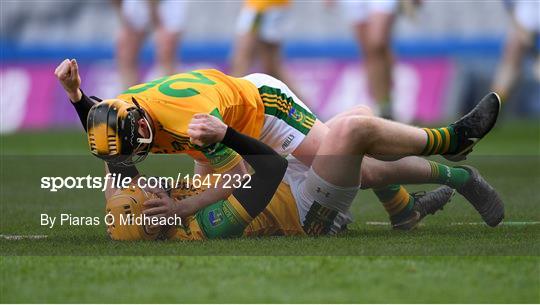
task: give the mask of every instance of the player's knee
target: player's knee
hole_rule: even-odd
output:
[[[347,122],[350,124],[350,128],[354,129],[354,134],[358,137],[360,137],[359,141],[366,141],[370,142],[378,140],[379,128],[379,121],[375,117],[369,116],[356,116],[351,118],[350,122]]]
[[[352,140],[352,139],[354,132],[354,128],[352,128],[351,123],[351,122],[355,121],[353,116],[346,116],[341,118],[334,123],[331,128],[331,132],[333,136],[333,139],[338,140]]]
[[[353,116],[348,116],[341,119],[333,125],[332,129],[334,129],[334,136],[339,139],[341,139],[350,143],[361,143],[364,145],[368,145],[372,139],[372,135],[376,129],[376,125],[372,117],[355,115],[357,116],[351,115]]]

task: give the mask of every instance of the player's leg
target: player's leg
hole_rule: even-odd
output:
[[[180,39],[181,33],[170,32],[162,27],[156,29],[156,51],[158,66],[159,64],[160,74],[167,75],[171,75],[175,73],[177,62],[176,50],[177,50]]]
[[[466,197],[481,215],[485,222],[492,226],[498,225],[504,216],[504,209],[502,201],[495,190],[483,179],[474,168],[453,167],[416,157],[408,157],[392,162],[383,162],[366,156],[362,163],[361,178],[363,188],[373,188],[376,194],[390,215],[394,228],[407,229],[414,225],[428,214],[432,214],[444,206],[450,199],[453,194],[453,188]],[[481,123],[479,128],[488,132],[497,116],[499,103],[492,94],[491,98],[484,99],[474,111],[455,124],[460,126],[467,122],[472,126],[476,126],[473,117]],[[400,184],[423,184],[432,183],[447,185],[421,196],[416,196],[407,192]],[[329,129],[343,124],[343,119],[356,116],[360,118],[370,116],[370,111],[364,107],[358,107],[327,122]],[[491,112],[493,117],[486,119],[477,113],[486,114]],[[434,130],[425,130],[429,134]],[[357,145],[354,141],[349,145]]]
[[[244,6],[239,15],[237,22],[236,31],[237,33],[233,52],[231,60],[231,75],[239,77],[245,75],[249,70],[255,58],[255,51],[257,47],[258,37],[258,33],[262,16],[262,14],[256,12],[254,9]]]
[[[429,214],[433,214],[444,207],[449,201],[453,195],[454,191],[449,187],[440,187],[432,191],[421,193],[409,193],[401,184],[406,183],[410,184],[431,183],[436,183],[430,179],[430,167],[426,160],[416,157],[408,157],[392,162],[385,162],[368,157],[364,157],[361,169],[361,188],[366,189],[372,189],[389,215],[391,223],[393,228],[407,230],[416,226],[420,220]],[[354,108],[337,115],[325,123],[331,129],[334,123],[347,116],[356,115],[362,115],[371,116],[373,115],[369,107],[363,106],[358,106]]]
[[[263,71],[267,74],[277,78],[290,85],[289,79],[283,68],[281,49],[281,42],[275,42],[259,41],[259,54]]]
[[[408,153],[415,154],[448,153],[457,152],[458,158],[463,158],[472,148],[475,143],[491,130],[497,118],[500,102],[495,94],[489,94],[467,115],[447,128],[433,129],[422,129],[378,118],[366,116],[368,112],[363,108],[354,109],[330,122],[329,125],[345,126],[352,129],[348,144],[353,146],[358,145],[371,146],[367,152],[371,154],[392,153],[392,157],[401,156],[402,152],[398,152],[386,146],[392,146],[394,141],[402,141],[401,133],[413,132],[409,136],[422,139],[422,132],[424,137],[421,144]],[[412,223],[406,220],[414,220],[418,221],[428,213],[436,211],[447,203],[453,192],[448,188],[440,188],[420,198],[406,192],[403,187],[388,184],[399,183],[443,183],[459,190],[463,195],[467,192],[462,189],[464,181],[471,181],[470,173],[461,168],[450,168],[443,165],[433,166],[425,160],[417,158],[409,158],[391,163],[378,161],[371,158],[364,158],[365,169],[362,173],[362,182],[368,187],[377,188],[377,194],[393,217],[393,222],[397,225],[403,224],[406,226]],[[482,198],[493,198],[498,200],[483,200],[466,196],[480,213],[486,222],[491,225],[498,224],[504,215],[502,202],[492,187],[483,180],[476,179],[475,187],[482,190]],[[306,164],[310,164],[315,156],[314,149],[320,148],[329,131],[326,125],[317,120],[303,139],[291,154]],[[402,148],[407,149],[413,148],[407,140]],[[414,215],[410,210],[415,207],[419,214]],[[376,130],[382,131],[378,136]],[[389,138],[381,140],[380,136]],[[451,179],[443,179],[449,175]],[[377,151],[382,148],[386,151]]]
[[[138,83],[138,58],[140,49],[145,36],[146,29],[150,22],[149,7],[146,1],[123,1],[120,12],[121,26],[117,42],[116,51],[116,57],[123,86],[128,87]]]
[[[303,163],[310,166],[329,130],[328,126],[318,120],[287,86],[280,81],[267,75],[261,74],[254,74],[245,77],[259,89],[265,108],[265,122],[261,136],[261,140],[283,155],[291,154]],[[400,142],[400,133],[405,129],[415,131],[416,136],[424,136],[423,144],[416,148],[416,153],[421,152],[429,153],[445,151],[450,154],[450,143],[455,134],[445,133],[450,128],[455,129],[460,136],[457,140],[457,154],[461,159],[471,150],[473,145],[492,128],[496,120],[500,103],[496,95],[490,94],[485,98],[466,116],[445,129],[424,129],[419,134],[417,128],[385,120],[358,115],[367,110],[362,108],[352,109],[350,114],[340,116],[333,121],[342,123],[341,118],[346,119],[350,116],[356,121],[348,127],[362,122],[361,118],[376,119],[383,125],[392,124],[392,128],[398,135],[391,135],[390,138]],[[368,157],[363,165],[368,167],[366,172],[372,174],[367,177],[389,177],[387,183],[377,182],[372,182],[372,186],[385,186],[394,182],[390,179],[398,173],[409,174],[408,178],[418,175],[427,175],[428,167],[425,162],[423,168],[418,168],[406,161],[384,166],[370,166],[373,162]],[[433,194],[428,193],[422,202],[429,202],[434,209],[422,209],[435,211],[446,202],[451,194],[448,189],[439,190]],[[356,126],[358,132],[352,132],[357,139],[359,134],[384,127],[372,122],[365,126]],[[503,214],[501,204],[494,202],[487,205],[500,206],[496,209],[498,215]],[[392,170],[393,166],[409,166],[402,171]],[[387,169],[386,175],[377,174],[383,169]],[[354,146],[357,142],[350,139],[349,144]],[[366,177],[365,181],[367,185],[370,181]]]
[[[506,101],[511,93],[513,87],[520,75],[522,60],[526,51],[534,45],[533,27],[535,17],[529,14],[537,14],[539,6],[533,3],[517,2],[514,4],[512,25],[505,44],[503,54],[492,85],[492,90],[500,94],[502,101]],[[536,30],[540,31],[540,28]]]
[[[117,49],[116,53],[119,71],[123,87],[129,87],[138,83],[138,56],[141,44],[144,38],[144,33],[136,31],[124,25],[120,31],[117,44]]]
[[[407,228],[415,219],[411,213],[411,209],[419,213],[417,222],[428,214],[432,214],[443,207],[452,198],[454,188],[469,201],[489,226],[497,226],[504,216],[504,204],[497,192],[481,175],[475,168],[466,166],[451,166],[417,157],[406,157],[396,161],[385,162],[365,157],[361,169],[362,188],[373,188],[376,195],[380,200],[390,216],[393,226],[400,229]],[[400,184],[437,184],[446,186],[426,193],[422,197],[417,194],[408,193]]]
[[[258,53],[263,72],[276,78],[287,84],[290,88],[292,83],[283,66],[282,51],[282,42],[285,31],[285,25],[289,12],[289,8],[286,6],[280,6],[278,7],[270,7],[261,14],[261,19],[258,34]],[[298,90],[294,90],[298,94]]]
[[[500,107],[500,101],[497,95],[492,93],[483,98],[471,112],[454,123],[442,128],[419,128],[375,117],[361,116],[352,116],[341,119],[338,125],[347,125],[355,131],[351,135],[351,145],[360,144],[361,140],[363,146],[367,147],[366,153],[379,159],[397,159],[409,155],[433,155],[440,154],[451,160],[464,160],[467,154],[471,152],[474,145],[492,129],[497,119]]]
[[[444,184],[456,189],[470,201],[488,225],[495,226],[504,218],[504,209],[502,201],[496,192],[478,173],[475,169],[469,168],[452,167],[418,158],[410,158],[386,164],[379,162],[380,168],[376,169],[377,160],[371,160],[371,167],[365,175],[369,176],[371,172],[380,175],[384,172],[381,168],[390,169],[383,189],[376,189],[377,196],[384,202],[387,209],[395,218],[393,222],[398,224],[405,219],[395,213],[399,210],[405,211],[412,209],[411,197],[400,186],[388,187],[386,183],[390,183],[392,177],[398,179],[399,183],[435,183]],[[319,155],[332,155],[332,150],[336,149],[337,153],[351,153],[375,155],[388,152],[390,149],[374,144],[373,140],[391,146],[394,141],[399,142],[400,132],[409,132],[405,125],[376,118],[374,122],[369,123],[371,117],[363,116],[348,116],[333,123],[327,136],[318,151],[315,160],[320,160]],[[496,120],[499,104],[498,99],[492,100],[488,97],[474,111],[458,122],[467,122],[467,128],[474,126],[484,129],[483,134],[487,133]],[[333,130],[341,131],[340,137],[350,146],[348,151],[340,148],[339,144],[333,144],[327,143],[332,136]],[[474,121],[482,122],[484,117],[478,113],[485,114],[490,112],[484,103],[488,103],[497,109],[489,124],[475,124]],[[338,181],[335,176],[345,169],[338,167],[336,171],[328,170],[324,173],[326,179],[331,182]],[[405,175],[400,177],[399,173],[393,172],[397,169],[404,169]],[[463,129],[460,131],[470,135],[476,131]],[[389,141],[378,137],[385,134],[393,140]],[[368,182],[368,186],[376,187],[375,182]],[[379,128],[384,130],[381,134],[377,135]],[[405,146],[401,146],[404,150],[413,149]],[[336,162],[325,161],[333,166]],[[451,196],[447,191],[442,191],[441,195],[445,193]],[[314,160],[313,168],[317,168]],[[409,176],[412,171],[415,175]],[[425,139],[427,146],[429,141]],[[391,153],[401,154],[395,151]],[[430,130],[425,132],[429,134]]]
[[[354,196],[360,185],[360,168],[365,154],[372,152],[372,145],[369,140],[363,141],[369,137],[371,132],[369,128],[364,129],[360,128],[360,118],[368,119],[368,116],[345,116],[332,124],[317,151],[305,182],[301,190],[304,197],[311,199],[315,202],[307,214],[313,216],[305,218],[304,225],[306,232],[313,234],[320,234],[323,227],[322,233],[327,233],[334,220],[323,217],[328,215],[336,217],[338,212],[343,214],[348,212]]]
[[[391,117],[391,99],[392,79],[393,57],[390,42],[392,29],[395,17],[393,13],[379,12],[375,12],[369,15],[366,29],[367,33],[366,45],[363,49],[366,55],[366,65],[368,86],[374,98],[379,105],[382,117]]]
[[[186,10],[186,2],[182,1],[168,0],[167,0],[156,3],[158,12],[158,21],[156,25],[156,49],[157,61],[162,75],[171,75],[176,73],[177,57],[177,53],[178,47],[184,26]]]
[[[357,149],[352,149],[346,142],[343,131],[337,128],[328,130],[328,136],[322,140],[321,146],[317,152],[312,165],[307,171],[307,175],[302,175],[298,185],[293,184],[299,180],[295,180],[291,186],[298,208],[300,220],[306,233],[310,235],[335,234],[340,232],[348,223],[352,222],[350,207],[359,189],[360,173],[358,169],[361,165],[363,156]],[[328,147],[333,147],[331,154]]]

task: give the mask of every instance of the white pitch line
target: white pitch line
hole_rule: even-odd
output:
[[[520,226],[535,225],[536,225],[540,224],[540,221],[503,221],[500,225]],[[451,223],[452,226],[475,225],[485,225],[485,223],[483,222],[454,222],[456,223]]]
[[[366,222],[366,225],[381,226],[389,226],[390,224],[390,222]]]
[[[49,236],[45,235],[14,235],[4,234],[0,234],[0,238],[8,240],[14,240],[33,239],[45,239]]]
[[[535,225],[539,225],[540,221],[505,221],[507,222],[503,222],[499,225],[520,226]],[[451,225],[449,226],[458,226],[477,225],[485,225],[485,223],[483,222],[454,222],[449,224]],[[373,222],[369,221],[371,222],[366,222],[366,225],[377,226],[391,226],[390,222]]]

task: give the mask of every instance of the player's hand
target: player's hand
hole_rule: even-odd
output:
[[[164,190],[160,189],[150,189],[149,191],[156,195],[158,198],[154,199],[150,199],[143,203],[144,208],[143,212],[146,216],[159,219],[164,218],[174,217],[176,214],[176,209],[178,205],[176,201],[167,194]],[[157,225],[148,227],[151,229],[159,228],[161,226]],[[181,217],[181,215],[177,215]]]
[[[55,70],[55,75],[58,79],[62,85],[68,96],[72,102],[76,102],[80,101],[82,97],[82,92],[80,91],[81,81],[78,69],[78,65],[75,59],[65,59]]]
[[[222,141],[224,137],[227,130],[227,126],[219,118],[206,114],[195,114],[192,119],[188,127],[188,134],[192,143],[198,145],[202,147],[210,145]]]

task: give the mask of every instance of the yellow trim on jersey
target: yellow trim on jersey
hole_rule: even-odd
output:
[[[295,112],[298,117],[293,117],[290,112],[290,111],[293,106],[294,101],[290,102],[283,99],[280,95],[268,93],[261,93],[261,98],[266,109],[265,112],[270,108],[275,108],[284,115],[284,121],[285,121],[295,127],[295,125],[299,125],[307,129],[311,129],[315,123],[316,119],[314,116],[312,117],[304,114],[303,111],[307,111],[307,109],[303,109],[300,105],[295,105],[303,110]]]
[[[226,172],[230,170],[239,164],[242,159],[240,155],[234,153],[233,158],[228,158],[224,165],[214,167],[214,165],[212,165],[212,168],[218,173],[222,173]]]
[[[251,222],[253,219],[245,209],[241,203],[233,196],[235,195],[230,195],[227,199],[231,205],[243,220],[247,223]]]

